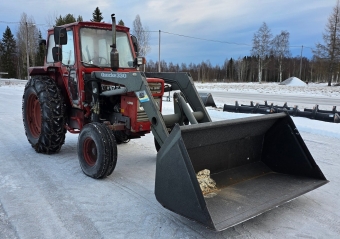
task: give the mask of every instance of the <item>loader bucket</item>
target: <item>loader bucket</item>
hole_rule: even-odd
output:
[[[267,211],[321,186],[328,182],[312,157],[289,115],[285,113],[276,114],[183,126],[176,125],[169,136],[165,141],[157,155],[155,193],[157,200],[166,208],[176,213],[203,224],[210,228],[220,231],[233,226]],[[210,169],[211,177],[216,183],[217,190],[210,194],[204,196],[199,185],[196,174],[203,169]]]

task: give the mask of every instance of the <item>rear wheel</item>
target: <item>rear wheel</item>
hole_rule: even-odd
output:
[[[49,154],[59,152],[60,149],[65,140],[66,129],[65,128],[65,117],[64,112],[65,112],[63,100],[61,93],[55,82],[47,76],[36,76],[28,81],[25,87],[22,104],[22,110],[23,122],[27,138],[29,142],[36,151],[40,153],[45,153]]]
[[[109,134],[109,130],[104,124],[96,123],[90,123],[85,125],[79,135],[77,148],[79,161],[83,172],[88,176],[96,179],[100,178],[104,178],[112,173],[115,167],[117,159],[117,146],[113,134]]]

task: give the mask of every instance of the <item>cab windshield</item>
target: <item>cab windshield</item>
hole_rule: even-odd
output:
[[[101,67],[110,67],[110,53],[112,48],[110,46],[112,43],[112,31],[110,30],[90,28],[81,28],[80,30],[81,56],[83,64],[90,67],[94,65]],[[133,56],[127,34],[126,33],[117,31],[116,34],[116,41],[117,49],[119,53],[119,67],[124,68],[133,68]]]

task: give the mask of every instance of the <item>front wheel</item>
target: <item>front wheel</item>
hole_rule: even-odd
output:
[[[115,167],[117,159],[117,147],[116,142],[114,136],[108,129],[104,124],[96,123],[90,123],[85,125],[79,135],[78,140],[78,144],[77,148],[80,165],[84,174],[88,176],[96,179],[103,178],[111,174]]]

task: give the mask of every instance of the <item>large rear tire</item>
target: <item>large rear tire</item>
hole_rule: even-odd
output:
[[[79,135],[77,148],[80,165],[84,174],[95,179],[104,178],[112,173],[116,165],[117,157],[117,145],[113,135],[105,125],[100,123],[90,123],[85,125]]]
[[[28,141],[37,152],[42,153],[50,154],[59,152],[65,140],[66,129],[65,128],[65,112],[63,98],[59,89],[54,81],[47,76],[36,76],[28,81],[25,87],[22,104],[22,114],[25,131]]]

